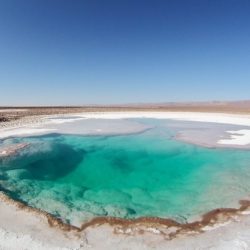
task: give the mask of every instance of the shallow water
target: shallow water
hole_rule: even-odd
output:
[[[14,139],[18,142],[28,142],[32,145],[25,149],[17,155],[0,161],[0,187],[13,198],[21,200],[34,207],[42,209],[74,225],[78,225],[96,216],[113,216],[125,218],[134,218],[144,216],[155,216],[174,219],[183,222],[217,207],[228,207],[237,205],[238,200],[248,195],[250,190],[250,151],[246,150],[222,149],[210,149],[177,141],[172,138],[176,131],[163,126],[164,121],[141,120],[141,122],[155,127],[143,133],[117,136],[85,136],[63,135],[51,135],[36,137]]]

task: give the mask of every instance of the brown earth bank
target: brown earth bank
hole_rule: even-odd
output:
[[[250,114],[250,101],[240,101],[236,102],[199,102],[177,103],[170,103],[148,104],[138,104],[116,105],[109,105],[99,106],[95,105],[89,106],[61,106],[51,107],[47,106],[41,107],[0,107],[0,122],[6,122],[19,119],[24,117],[42,115],[65,114],[75,113],[90,112],[111,112],[118,111],[116,112],[129,111],[149,111],[182,112],[213,112],[246,114]]]
[[[239,208],[218,208],[210,211],[202,215],[200,220],[195,221],[187,223],[180,223],[172,219],[155,217],[141,217],[133,219],[126,219],[114,217],[97,217],[87,222],[83,223],[81,227],[77,227],[64,222],[60,219],[42,210],[28,206],[28,205],[21,201],[14,200],[11,198],[1,190],[0,195],[0,201],[15,205],[20,209],[42,216],[46,218],[49,226],[58,228],[64,231],[70,231],[79,232],[83,231],[89,227],[96,226],[100,226],[104,224],[107,224],[113,227],[115,234],[132,234],[136,233],[142,234],[147,231],[148,228],[153,228],[157,229],[158,233],[163,235],[165,239],[171,240],[179,235],[193,233],[202,233],[204,228],[208,226],[214,227],[213,226],[219,223],[223,223],[231,219],[235,216],[240,216],[242,212],[250,209],[250,200],[239,200]]]

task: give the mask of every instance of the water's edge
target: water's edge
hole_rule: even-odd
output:
[[[223,222],[228,221],[233,217],[237,215],[241,215],[246,210],[250,209],[250,200],[239,200],[239,207],[235,208],[216,208],[209,211],[201,215],[198,219],[188,222],[182,223],[170,218],[152,217],[141,217],[129,219],[109,216],[94,217],[80,226],[75,226],[69,223],[64,222],[63,220],[44,210],[30,206],[25,202],[14,198],[2,189],[0,192],[0,201],[11,204],[13,204],[20,209],[33,213],[35,215],[43,216],[47,221],[49,226],[56,227],[60,228],[63,231],[73,231],[80,232],[92,226],[99,226],[104,224],[108,224],[114,228],[117,226],[124,228],[129,228],[152,227],[159,228],[163,227],[168,228],[175,228],[169,235],[170,240],[171,239],[182,233],[194,232],[199,233],[203,233],[206,226],[213,226],[219,223]],[[205,147],[210,148],[209,145],[200,145],[197,143],[192,143],[188,141],[182,140],[177,136],[173,136],[173,139],[183,141],[186,143]],[[211,148],[217,148],[216,146]]]
[[[223,223],[229,221],[236,216],[242,216],[244,211],[250,209],[250,200],[239,200],[239,208],[217,208],[210,211],[202,215],[200,220],[196,220],[191,222],[185,223],[180,223],[175,220],[166,218],[154,217],[141,217],[133,219],[128,219],[108,216],[104,217],[95,217],[89,221],[83,224],[79,227],[63,222],[62,219],[58,218],[51,214],[41,209],[32,207],[24,203],[24,202],[13,199],[9,196],[3,191],[0,191],[0,201],[10,205],[11,204],[19,209],[24,210],[35,215],[36,216],[40,216],[47,220],[48,226],[55,227],[59,228],[61,231],[68,232],[72,231],[77,232],[81,232],[85,230],[90,227],[99,226],[106,224],[110,225],[115,229],[116,226],[118,226],[124,230],[131,228],[136,228],[140,230],[140,227],[153,228],[159,229],[163,228],[172,229],[167,238],[165,239],[172,239],[181,234],[200,233],[205,232],[205,227],[212,227],[219,223]]]

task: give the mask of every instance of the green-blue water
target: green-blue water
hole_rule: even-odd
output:
[[[32,145],[17,155],[4,160],[0,160],[0,186],[14,198],[21,200],[34,207],[43,209],[74,225],[78,225],[96,216],[115,216],[125,218],[134,218],[142,216],[149,216],[168,217],[183,221],[218,207],[228,207],[236,204],[239,199],[249,194],[250,188],[250,151],[244,150],[222,149],[209,149],[176,141],[171,138],[172,132],[162,128],[155,128],[140,134],[117,136],[89,136],[55,135],[29,138],[15,139],[18,141],[30,142]]]

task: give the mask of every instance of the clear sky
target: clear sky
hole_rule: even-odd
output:
[[[228,100],[250,99],[250,0],[82,0],[0,0],[0,105],[69,105],[147,102],[189,101]]]

